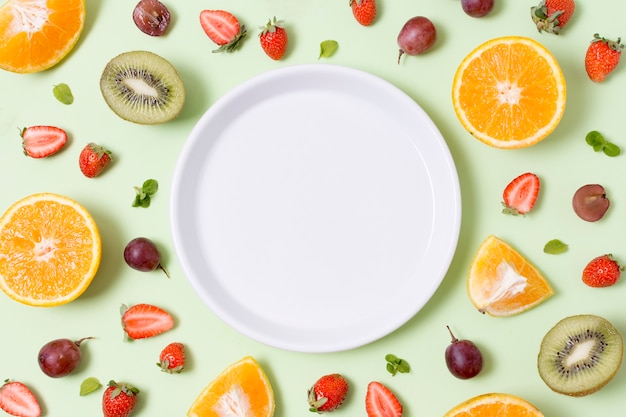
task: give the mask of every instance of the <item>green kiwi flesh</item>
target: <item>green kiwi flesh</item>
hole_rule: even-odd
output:
[[[538,369],[540,376],[550,389],[558,393],[578,397],[587,395],[597,391],[606,385],[615,375],[621,366],[623,355],[623,340],[619,331],[606,319],[595,315],[577,315],[565,318],[557,323],[543,338],[538,357]]]
[[[170,62],[158,55],[147,51],[131,51],[119,55],[108,62],[102,74],[100,81],[101,92],[107,104],[113,112],[123,119],[140,124],[160,124],[171,120],[178,116],[183,107],[185,99],[185,91],[183,83],[176,69]]]

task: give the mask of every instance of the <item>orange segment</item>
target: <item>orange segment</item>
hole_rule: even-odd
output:
[[[187,413],[187,417],[228,417],[235,416],[258,417],[273,417],[275,405],[272,387],[268,379],[261,367],[253,357],[247,356],[227,368],[202,391],[191,406]]]
[[[467,282],[467,291],[472,302],[481,312],[500,317],[509,316],[523,312],[537,305],[552,295],[553,291],[550,285],[536,267],[508,244],[495,236],[489,236],[481,245],[475,255],[471,264]]]
[[[8,0],[0,9],[0,68],[17,73],[33,73],[47,69],[55,65],[69,53],[78,40],[83,29],[85,17],[85,0]]]
[[[474,137],[487,144],[499,148],[519,148],[531,146],[545,138],[556,128],[564,113],[566,101],[566,85],[562,71],[553,55],[543,46],[536,41],[529,38],[514,36],[508,36],[487,41],[476,48],[463,60],[458,68],[453,81],[452,96],[453,106],[460,122]]]
[[[520,397],[509,394],[497,393],[490,393],[481,395],[468,399],[447,412],[443,417],[543,417],[543,415],[536,407]]]
[[[29,196],[13,204],[0,219],[0,287],[10,298],[25,304],[35,306],[54,306],[67,303],[75,299],[87,289],[98,269],[101,257],[101,242],[99,232],[95,222],[87,210],[76,202],[66,197],[50,193],[43,193]]]

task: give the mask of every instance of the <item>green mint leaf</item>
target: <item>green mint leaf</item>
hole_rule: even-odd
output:
[[[405,360],[398,357],[392,354],[387,354],[384,359],[387,361],[386,368],[389,373],[394,376],[398,373],[406,373],[410,372],[410,367],[409,363]]]
[[[318,59],[321,58],[328,58],[332,56],[337,51],[338,47],[338,42],[334,40],[326,40],[320,43],[320,53]]]
[[[94,377],[89,377],[82,381],[82,382],[80,386],[80,396],[84,396],[97,390],[102,386],[98,379]]]
[[[610,142],[607,142],[602,149],[605,155],[612,157],[618,156],[621,152],[620,147]]]
[[[593,150],[596,152],[598,152],[604,149],[605,145],[603,144],[594,144],[593,146]]]
[[[566,252],[569,246],[558,239],[554,239],[547,242],[544,247],[544,253],[551,254],[560,254]]]
[[[147,194],[147,195],[151,195],[155,194],[158,190],[158,182],[153,179],[149,179],[143,182],[142,188],[143,192]]]
[[[74,100],[70,87],[66,83],[61,83],[54,86],[53,89],[53,94],[56,99],[60,102],[67,105],[72,104]]]
[[[597,131],[593,130],[593,131],[588,132],[585,138],[586,142],[595,149],[599,145],[603,145],[605,144],[605,140],[601,133]]]

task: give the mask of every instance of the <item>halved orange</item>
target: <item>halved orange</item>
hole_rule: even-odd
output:
[[[101,256],[101,240],[96,223],[84,207],[70,198],[52,193],[41,193],[28,196],[10,206],[0,219],[0,288],[12,299],[31,306],[55,306],[65,304],[75,299],[85,291],[96,274],[99,267]]]
[[[252,356],[247,356],[230,365],[211,382],[198,396],[187,412],[187,417],[223,417],[238,416],[261,417],[273,417],[275,405],[272,387],[265,373],[256,360]]]
[[[465,401],[456,406],[446,413],[444,417],[508,417],[543,417],[543,414],[533,405],[524,399],[515,395],[502,393],[489,393],[476,396]]]
[[[520,148],[534,145],[551,134],[561,120],[566,104],[566,83],[561,69],[557,61],[548,49],[533,39],[517,36],[508,36],[490,40],[480,45],[464,58],[457,70],[453,80],[452,101],[457,116],[463,127],[479,140],[491,146],[499,148]]]
[[[79,39],[83,29],[86,11],[85,6],[85,0],[9,0],[0,7],[0,68],[17,73],[34,73],[50,68],[63,59],[71,50]]]
[[[535,266],[506,242],[494,236],[489,236],[479,247],[471,263],[467,281],[467,291],[472,302],[480,312],[499,317],[510,316],[530,309],[544,301],[553,294],[553,290],[547,280]]]

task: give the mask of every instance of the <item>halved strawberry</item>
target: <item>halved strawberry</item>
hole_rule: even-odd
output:
[[[128,337],[132,339],[139,339],[152,337],[165,332],[173,328],[174,322],[173,317],[166,311],[159,307],[148,304],[138,304],[130,307],[122,306],[122,326]]]
[[[531,211],[537,199],[540,188],[540,181],[537,175],[531,172],[527,172],[513,179],[506,187],[503,193],[503,208],[502,212],[505,214],[518,215],[523,215]]]
[[[20,134],[22,138],[22,144],[24,153],[28,156],[35,158],[41,158],[49,156],[60,150],[65,144],[68,138],[66,132],[60,128],[52,126],[40,126],[28,127],[20,130]]]
[[[41,408],[36,398],[32,392],[27,386],[20,382],[14,381],[6,381],[0,388],[0,408],[10,415],[22,417],[39,417],[41,414]]]
[[[237,18],[232,14],[224,10],[203,10],[200,14],[200,22],[201,26],[210,39],[220,47],[212,52],[233,52],[240,45],[241,41],[246,35],[247,32],[245,26],[240,24]]]
[[[373,381],[368,384],[366,396],[366,411],[368,417],[401,417],[403,412],[403,407],[395,395],[385,386],[381,382]]]

